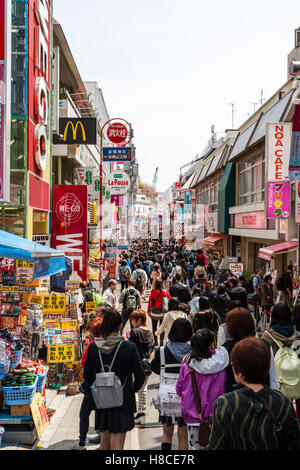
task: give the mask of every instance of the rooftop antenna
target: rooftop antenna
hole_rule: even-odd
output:
[[[265,90],[261,89],[260,92],[261,97],[259,101],[261,107],[263,104],[263,102],[267,99],[263,98],[264,92],[264,91]]]
[[[252,105],[253,103],[254,109],[254,115],[256,111],[256,106],[258,106],[258,102],[251,102]]]
[[[235,109],[235,105],[234,103],[230,103],[230,104],[232,108],[232,129],[234,129],[234,115],[237,110]]]

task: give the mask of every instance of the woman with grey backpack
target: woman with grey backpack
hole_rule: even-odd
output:
[[[125,341],[120,333],[122,326],[122,319],[119,313],[112,310],[104,318],[101,330],[101,338],[95,338],[95,342],[89,347],[83,374],[85,381],[91,388],[96,411],[96,418],[95,427],[101,431],[102,435],[100,450],[123,450],[127,432],[133,429],[135,425],[134,416],[136,409],[135,395],[144,384],[146,376],[135,344]]]

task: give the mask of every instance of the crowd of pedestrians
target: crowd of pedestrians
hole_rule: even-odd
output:
[[[159,390],[153,401],[162,427],[161,450],[171,450],[175,426],[177,430],[178,450],[259,450],[300,449],[300,305],[295,302],[293,294],[293,265],[273,285],[271,276],[260,267],[250,280],[232,275],[227,266],[221,271],[219,265],[205,256],[202,250],[189,251],[174,242],[162,242],[136,241],[129,251],[121,254],[119,262],[119,278],[121,293],[117,295],[117,281],[112,279],[103,295],[106,304],[98,312],[99,322],[92,326],[94,340],[89,346],[84,365],[83,403],[80,415],[80,441],[76,449],[85,449],[89,417],[92,409],[97,410],[95,427],[101,434],[100,450],[123,450],[126,434],[137,425],[144,424],[147,411],[147,383],[151,372],[159,377]],[[143,309],[147,287],[150,292],[147,306]],[[127,323],[129,331],[126,336],[122,334]],[[151,330],[147,328],[147,317],[151,320]]]

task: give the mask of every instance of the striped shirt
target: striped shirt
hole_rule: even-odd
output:
[[[273,422],[270,415],[256,395],[251,389],[244,387],[227,394],[223,395],[216,400],[214,414],[212,431],[210,441],[207,448],[210,450],[281,450],[285,449],[294,450],[300,450],[300,434],[299,425],[296,414],[291,401],[278,391],[272,390],[266,385],[262,390],[257,393],[265,400],[281,423],[283,427],[282,433],[277,434],[274,428]],[[284,436],[284,443],[281,437]]]

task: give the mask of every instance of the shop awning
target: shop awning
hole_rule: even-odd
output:
[[[28,262],[35,264],[34,269],[33,280],[48,276],[53,275],[66,270],[65,258],[64,253],[31,241],[22,238],[4,231],[0,230],[0,257],[10,258]]]
[[[278,254],[285,252],[290,251],[298,246],[298,242],[294,241],[287,241],[289,242],[285,242],[271,246],[259,249],[259,258],[269,261],[270,261],[273,255]]]
[[[203,242],[203,243],[208,245],[213,246],[220,240],[224,239],[228,237],[228,235],[224,234],[214,234],[216,235],[211,235],[211,236],[204,239]]]

